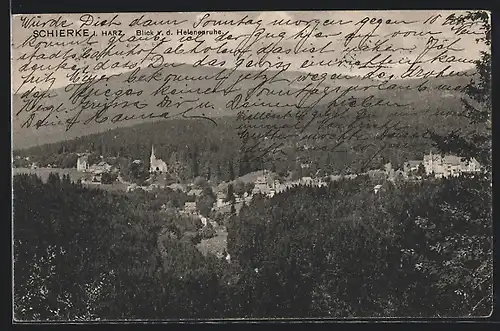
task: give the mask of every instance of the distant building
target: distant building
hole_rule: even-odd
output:
[[[223,192],[217,192],[216,195],[216,207],[218,207],[219,208],[230,204],[230,202],[229,201],[225,201],[226,199],[226,194]]]
[[[375,169],[373,170],[368,170],[367,173],[370,178],[373,179],[377,180],[386,179],[388,176],[386,172],[386,171],[379,169]]]
[[[252,194],[256,194],[260,193],[264,194],[268,194],[270,190],[274,188],[274,181],[270,175],[264,170],[261,175],[259,175],[256,179],[254,183],[255,185],[252,191]]]
[[[150,173],[166,173],[168,170],[167,164],[161,159],[156,158],[154,146],[153,144],[152,147],[150,159]]]
[[[102,182],[102,173],[95,173],[97,174],[93,175],[92,179],[92,183],[99,184]]]
[[[178,190],[184,192],[188,191],[187,190],[186,185],[185,185],[178,183],[174,183],[167,186],[168,187],[174,190]]]
[[[201,195],[203,191],[202,189],[191,189],[187,194],[187,195],[191,195],[191,196],[193,195],[197,197]]]
[[[89,169],[87,170],[95,174],[102,174],[102,173],[111,171],[112,167],[111,165],[104,161],[102,161],[97,164],[94,164],[90,166],[86,169]]]
[[[404,172],[407,174],[411,172],[415,172],[418,171],[419,166],[424,162],[420,160],[410,160],[406,162],[405,162],[403,166]]]
[[[88,170],[89,166],[88,159],[88,155],[81,155],[83,156],[79,156],[77,160],[77,166],[76,164],[77,171],[85,172]]]
[[[130,185],[126,188],[126,192],[131,192],[139,188],[140,187],[136,184],[132,184]]]
[[[216,197],[217,199],[221,199],[224,200],[226,198],[227,194],[225,192],[217,191],[216,193]]]
[[[185,202],[184,206],[183,211],[187,213],[195,213],[196,211],[196,203],[194,202]]]
[[[438,178],[442,177],[457,176],[461,173],[466,172],[475,172],[480,171],[481,168],[479,163],[474,158],[468,161],[463,160],[462,158],[457,156],[451,155],[442,156],[438,154],[432,154],[432,151],[429,155],[425,155],[423,161],[426,174],[433,174]]]
[[[315,184],[313,178],[311,177],[302,177],[300,180],[300,184],[302,185],[309,186],[313,186]]]

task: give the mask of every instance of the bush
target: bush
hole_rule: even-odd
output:
[[[213,238],[216,234],[216,232],[212,225],[209,222],[207,225],[202,228],[199,232],[202,239],[208,239]]]
[[[244,182],[240,180],[236,180],[234,183],[233,187],[234,189],[234,194],[241,197],[246,191],[245,182]]]
[[[116,181],[117,175],[115,174],[113,174],[106,172],[102,174],[101,181],[102,184],[111,184]]]
[[[178,219],[176,223],[176,225],[180,230],[181,234],[189,231],[195,232],[202,228],[204,226],[203,225],[199,217],[192,215],[181,215]]]
[[[198,188],[204,188],[206,187],[208,183],[206,179],[203,177],[200,176],[196,177],[193,183],[194,186]]]

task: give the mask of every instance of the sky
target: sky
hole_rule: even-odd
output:
[[[453,13],[457,15],[465,12],[439,11],[343,11],[304,12],[228,12],[210,13],[210,19],[221,20],[236,20],[246,15],[255,20],[262,20],[262,25],[268,32],[276,34],[283,31],[287,37],[281,44],[283,48],[292,47],[298,42],[290,37],[303,30],[306,25],[294,26],[281,26],[277,28],[269,25],[270,21],[275,19],[292,20],[310,20],[315,18],[321,20],[333,20],[354,21],[346,25],[332,25],[325,27],[320,26],[318,30],[325,34],[329,34],[341,32],[343,36],[356,29],[355,23],[366,17],[388,20],[418,21],[413,24],[404,26],[384,23],[376,30],[379,35],[386,35],[399,30],[410,30],[442,32],[438,37],[452,40],[458,37],[450,31],[449,26],[441,26],[443,20],[439,20],[430,27],[421,23],[431,15],[440,14],[443,18]],[[121,13],[118,19],[123,24],[119,27],[126,36],[134,35],[136,28],[127,26],[134,18],[145,15],[144,19],[159,20],[188,20],[188,22],[171,29],[175,32],[176,28],[192,29],[192,22],[200,19],[205,13],[191,13]],[[21,15],[14,15],[12,22],[12,74],[13,78],[12,87],[13,92],[17,90],[22,80],[22,74],[18,72],[19,67],[27,62],[18,60],[20,54],[32,52],[32,49],[17,47],[34,31],[21,27]],[[335,51],[321,55],[315,54],[315,59],[308,53],[269,56],[275,61],[281,60],[291,63],[290,70],[299,70],[300,65],[307,60],[332,60],[342,55],[344,38],[338,37],[331,37],[332,44],[328,48]],[[462,51],[453,54],[459,58],[477,59],[482,48],[474,40],[474,36],[460,36],[461,40],[453,46],[462,48]],[[423,50],[430,36],[420,37],[401,37],[390,40],[394,48],[416,46],[416,50]],[[311,67],[303,70],[318,73],[326,71],[354,75],[359,75],[366,71],[345,67],[326,68],[322,67]],[[193,54],[189,55],[168,55],[165,61],[191,64],[200,59],[200,55]],[[54,74],[56,81],[52,88],[65,87],[69,82],[66,76],[67,72],[59,71]],[[251,33],[255,26],[239,26],[229,28],[231,34],[235,35]],[[77,27],[81,14],[63,14],[63,18]],[[226,61],[225,67],[234,68],[234,57],[230,55],[223,56],[219,54],[218,59]],[[462,63],[453,63],[451,69],[457,71],[470,69],[474,65]],[[386,70],[397,75],[405,71],[406,66],[398,65]],[[309,38],[308,42],[313,41],[312,45],[305,46],[324,46],[324,38]],[[112,69],[103,71],[95,72],[101,74],[117,74],[129,70],[123,69]],[[105,47],[109,37],[96,37],[99,43],[95,48],[100,49]],[[60,60],[54,59],[37,60],[37,64],[56,65]],[[106,19],[111,19],[115,14],[92,14],[95,18]],[[366,24],[359,33],[368,33],[373,29],[374,25]],[[373,57],[375,53],[367,53],[356,56],[361,60]],[[444,65],[436,63],[432,65],[426,65],[426,68],[439,70]],[[50,50],[40,50],[48,55],[59,50],[54,48]],[[41,19],[55,18],[59,15],[41,15]],[[75,52],[81,52],[84,46],[72,46]],[[436,55],[442,50],[433,50],[428,56]],[[403,56],[416,57],[415,53],[398,55]],[[102,27],[92,29],[99,35]],[[170,45],[175,46],[179,43],[175,38]],[[44,38],[37,38],[41,41],[55,40]],[[215,36],[206,36],[208,42]],[[68,46],[59,49],[65,52]],[[95,59],[87,62],[94,64]],[[135,60],[132,56],[126,60]],[[141,46],[148,47],[145,42]],[[213,29],[213,27],[208,27],[204,29]],[[126,48],[124,44],[119,47]],[[21,91],[26,90],[26,85]]]

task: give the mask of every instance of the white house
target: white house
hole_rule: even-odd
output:
[[[77,160],[77,166],[76,164],[77,171],[86,172],[89,168],[88,159],[88,155],[81,155],[83,156],[79,156]]]

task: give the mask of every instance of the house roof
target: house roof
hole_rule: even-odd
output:
[[[203,190],[201,189],[191,189],[188,193],[188,195],[195,195],[197,196],[201,194]]]
[[[478,165],[479,167],[480,163],[474,158],[473,158],[468,161],[472,164]]]
[[[170,189],[177,190],[186,191],[186,186],[182,184],[178,183],[174,183],[169,185],[166,187],[172,188]]]
[[[424,160],[431,160],[431,156],[432,158],[433,162],[435,160],[440,160],[441,158],[441,156],[436,154],[431,154],[433,155],[424,155]]]
[[[412,166],[417,166],[421,164],[422,162],[423,161],[415,160],[410,160],[404,163],[407,165]]]
[[[216,191],[219,192],[226,192],[228,188],[228,184],[227,182],[223,182],[218,185],[217,184]]]
[[[448,155],[443,158],[443,163],[453,165],[460,165],[462,162],[461,158],[456,156]]]

